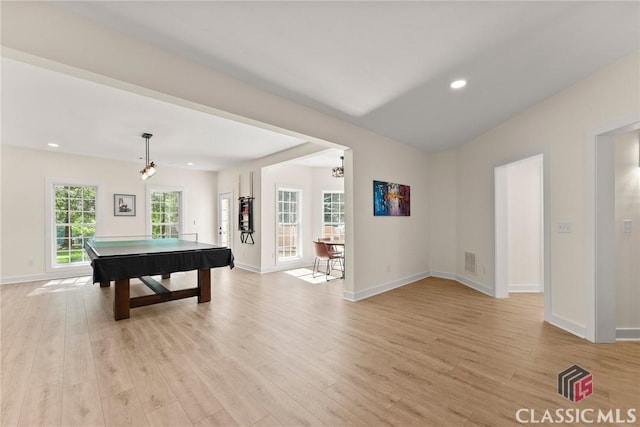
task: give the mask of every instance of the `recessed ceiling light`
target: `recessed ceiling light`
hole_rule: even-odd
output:
[[[460,79],[461,80],[456,80],[451,83],[450,86],[453,89],[460,89],[466,86],[467,82],[466,80]]]
[[[53,143],[48,143],[47,145],[50,147],[56,148],[59,147],[59,144]]]
[[[187,162],[188,167],[189,166],[193,166],[195,164],[192,162]]]

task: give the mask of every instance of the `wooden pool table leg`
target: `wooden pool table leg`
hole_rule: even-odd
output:
[[[210,269],[198,269],[198,303],[209,302],[211,299],[211,273]]]
[[[114,313],[114,318],[117,322],[117,320],[125,319],[130,317],[130,281],[127,277],[126,279],[120,279],[115,281]]]

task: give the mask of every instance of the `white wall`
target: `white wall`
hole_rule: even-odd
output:
[[[476,281],[491,291],[494,287],[494,168],[544,151],[548,148],[551,171],[550,207],[552,232],[550,245],[551,257],[551,322],[579,335],[585,336],[587,303],[585,242],[586,238],[585,218],[586,214],[585,188],[586,138],[593,131],[628,118],[629,122],[636,121],[640,113],[639,56],[634,53],[604,68],[580,82],[539,103],[456,150],[457,158],[457,206],[458,210],[456,269],[461,278]],[[464,275],[464,250],[477,253],[478,277]],[[556,234],[556,224],[561,221],[572,222],[573,232],[568,234]],[[433,215],[440,208],[436,204]]]
[[[616,300],[616,324],[618,329],[635,329],[637,337],[640,330],[640,179],[639,154],[640,132],[636,131],[615,137],[615,225],[616,271],[615,278]],[[623,233],[623,220],[632,220],[631,233]]]
[[[457,160],[455,151],[445,151],[429,155],[428,172],[429,219],[430,270],[434,275],[447,278],[455,278],[456,271],[457,213]]]
[[[262,168],[262,190],[261,194],[263,200],[261,213],[262,221],[262,261],[260,271],[266,272],[306,266],[313,262],[312,229],[313,229],[312,216],[313,197],[312,172],[311,168],[292,164],[283,163]],[[277,197],[276,192],[279,187],[301,190],[302,201],[299,205],[300,213],[300,224],[302,259],[293,261],[278,261],[276,254],[276,203]]]
[[[1,227],[2,239],[1,282],[33,280],[46,276],[46,218],[45,194],[47,179],[58,179],[98,185],[97,215],[98,223],[97,234],[102,236],[147,235],[147,214],[146,185],[181,187],[184,191],[184,233],[197,233],[200,241],[215,242],[216,218],[216,198],[217,185],[215,173],[177,169],[159,165],[157,174],[149,181],[142,181],[139,176],[140,165],[136,163],[69,155],[52,151],[26,149],[3,145],[1,155],[1,174],[2,206]],[[136,196],[136,217],[113,216],[113,193],[132,194]]]
[[[507,180],[508,278],[509,291],[522,291],[539,292],[543,290],[542,251],[542,159],[539,155],[513,164],[506,168]]]

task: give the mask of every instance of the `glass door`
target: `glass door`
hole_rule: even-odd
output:
[[[232,248],[232,217],[233,219],[232,210],[232,193],[223,193],[219,195],[218,205],[219,209],[218,216],[218,245]]]

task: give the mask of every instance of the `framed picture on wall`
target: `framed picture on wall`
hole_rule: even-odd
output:
[[[410,186],[400,184],[373,180],[373,190],[374,216],[410,216]]]
[[[114,216],[136,216],[136,196],[127,194],[114,194]]]

